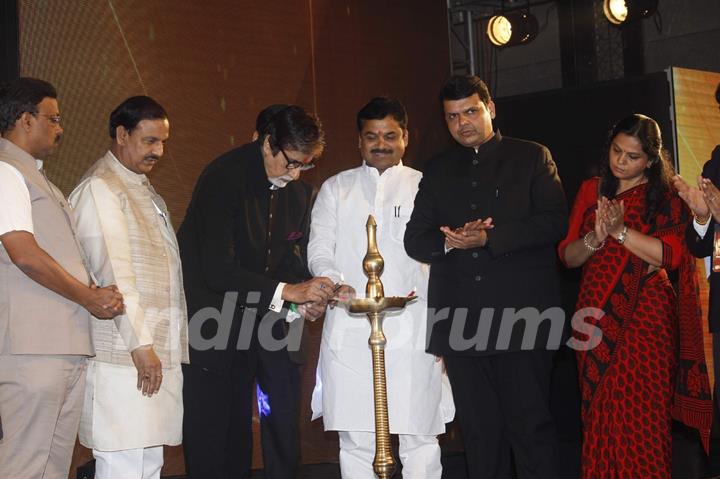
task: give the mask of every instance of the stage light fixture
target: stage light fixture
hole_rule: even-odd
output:
[[[654,14],[657,10],[658,0],[603,0],[603,10],[606,17],[613,25],[620,25],[637,20],[648,17]]]
[[[488,20],[487,35],[490,41],[495,45],[501,47],[530,43],[538,33],[538,23],[535,16],[526,11],[515,11],[493,16]]]

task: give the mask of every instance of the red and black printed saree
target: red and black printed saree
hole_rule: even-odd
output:
[[[671,417],[698,429],[707,451],[712,414],[711,397],[702,343],[701,314],[698,300],[694,261],[684,242],[684,232],[691,215],[677,195],[668,195],[649,225],[643,221],[646,185],[641,184],[617,196],[625,204],[625,224],[630,228],[663,241],[663,259],[661,269],[655,269],[609,237],[604,247],[592,255],[584,265],[576,310],[592,307],[605,312],[601,319],[585,318],[585,322],[601,329],[603,338],[594,349],[577,352],[582,402],[583,435],[582,478],[671,478]],[[594,228],[598,189],[598,177],[583,182],[570,216],[568,235],[558,247],[561,260],[568,244],[582,237]],[[668,278],[667,271],[677,269],[679,274],[677,293]],[[576,339],[585,343],[589,337],[575,331]]]

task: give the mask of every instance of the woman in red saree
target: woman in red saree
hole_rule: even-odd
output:
[[[671,188],[671,167],[662,146],[660,130],[655,120],[642,115],[632,115],[619,122],[610,134],[607,163],[601,176],[584,181],[578,193],[571,214],[568,234],[558,247],[560,259],[569,267],[583,267],[577,309],[594,308],[603,312],[583,319],[603,332],[590,349],[577,351],[581,393],[583,429],[582,478],[671,478],[671,426],[673,417],[697,429],[707,450],[712,410],[702,340],[701,324],[693,260],[684,242],[685,226],[691,218],[689,211]],[[677,294],[668,277],[668,270],[678,270],[679,277]],[[591,344],[593,338],[575,331],[576,344]]]

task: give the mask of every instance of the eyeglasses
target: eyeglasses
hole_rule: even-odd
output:
[[[280,151],[283,155],[286,161],[286,168],[290,170],[294,169],[298,169],[300,171],[306,171],[312,169],[316,166],[314,162],[314,158],[311,162],[306,163],[299,161],[290,159],[282,148],[280,148]]]
[[[35,113],[34,116],[41,116],[47,118],[49,122],[55,125],[60,125],[61,121],[61,116],[59,115],[52,115],[41,113]]]

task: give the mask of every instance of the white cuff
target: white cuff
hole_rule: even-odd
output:
[[[710,256],[706,256],[708,257],[703,258],[706,276],[709,281],[710,276],[712,272],[712,257]]]
[[[282,293],[286,283],[280,282],[277,287],[271,302],[269,306],[269,310],[280,313],[284,302],[282,298]]]
[[[710,223],[709,219],[704,225],[699,224],[695,218],[693,220],[693,226],[696,232],[700,238],[704,238],[709,228]]]

